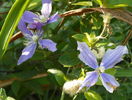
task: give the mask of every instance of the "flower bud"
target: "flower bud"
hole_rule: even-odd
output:
[[[63,87],[63,91],[71,96],[75,95],[78,91],[78,90],[81,85],[83,81],[81,80],[71,80],[73,81],[69,81],[65,83]]]
[[[104,56],[105,52],[105,48],[103,47],[99,47],[101,48],[97,48],[97,50],[92,50],[92,51],[97,58],[100,59]]]

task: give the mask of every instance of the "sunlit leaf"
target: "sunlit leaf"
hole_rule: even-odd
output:
[[[31,1],[27,9],[30,10],[31,10],[41,5],[42,0],[32,0],[32,3]]]
[[[0,32],[0,58],[1,58],[7,49],[10,39],[15,30],[20,19],[24,11],[27,7],[29,3],[31,0],[16,0],[14,4],[13,3],[12,7],[9,12],[6,18],[3,26]]]
[[[15,99],[11,97],[7,97],[6,100],[15,100]]]
[[[58,83],[58,84],[62,86],[64,84],[65,80],[65,76],[63,72],[59,70],[55,69],[48,69],[48,72],[52,74],[52,76],[53,74],[55,78]]]
[[[0,99],[3,100],[7,98],[6,91],[2,88],[0,88]]]
[[[102,97],[97,93],[91,90],[89,90],[89,91],[84,93],[86,99],[89,100],[102,100]]]
[[[72,5],[76,5],[87,6],[92,6],[93,5],[91,1],[80,1],[82,2],[72,3]]]
[[[124,7],[128,6],[132,6],[132,0],[102,0],[104,6],[110,8]]]

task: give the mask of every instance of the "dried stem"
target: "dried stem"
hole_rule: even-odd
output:
[[[0,12],[0,15],[7,14],[9,12]]]
[[[129,12],[122,9],[117,9],[103,8],[84,8],[80,9],[77,9],[68,11],[62,14],[60,14],[60,17],[75,16],[79,16],[85,13],[91,13],[96,12],[105,13],[103,12],[109,13],[114,17],[118,19],[128,23],[128,24],[132,25],[132,14]],[[17,39],[22,37],[23,36],[21,32],[17,33],[19,34],[13,36],[10,41],[11,42],[15,41]]]
[[[22,32],[17,32],[15,35],[14,34],[10,40],[10,43],[18,39],[19,38],[23,37],[23,36]]]
[[[125,39],[123,40],[122,45],[126,45],[128,41],[129,41],[132,36],[132,28],[129,33]]]
[[[39,78],[45,77],[49,74],[45,73],[43,74],[39,74],[35,76],[34,76],[31,78],[23,80],[18,78],[14,78],[6,80],[0,80],[0,88],[3,87],[10,85],[15,81],[17,80],[22,81],[26,81]]]

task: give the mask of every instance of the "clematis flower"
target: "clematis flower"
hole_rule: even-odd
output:
[[[42,27],[43,26],[47,24],[52,23],[58,20],[59,16],[57,11],[54,15],[50,16],[50,14],[52,10],[52,1],[50,0],[42,0],[42,5],[41,14],[36,14],[32,12],[28,11],[25,11],[22,17],[24,22],[27,23],[28,23],[28,28],[33,29],[41,29]]]
[[[23,20],[22,18],[21,21],[19,23],[18,27],[21,31],[26,39],[28,40],[28,44],[22,51],[22,53],[18,61],[18,65],[19,65],[27,60],[32,57],[35,52],[35,50],[36,50],[38,43],[40,47],[44,49],[45,48],[49,50],[50,51],[55,52],[57,50],[56,45],[56,43],[49,39],[42,39],[43,33],[43,31],[41,30],[32,31],[27,29],[26,25]]]
[[[113,76],[109,74],[105,73],[105,70],[113,67],[122,60],[122,57],[123,55],[128,53],[128,51],[126,47],[127,46],[121,46],[121,45],[116,47],[115,49],[111,50],[112,49],[107,50],[107,51],[104,56],[100,65],[100,67],[98,64],[96,58],[92,52],[91,51],[87,44],[83,42],[77,42],[78,44],[78,50],[80,51],[79,58],[81,61],[93,69],[94,69],[94,71],[88,72],[87,71],[86,76],[84,80],[82,85],[80,86],[79,91],[84,87],[88,87],[89,88],[94,85],[95,85],[95,84],[98,80],[98,78],[100,78],[102,82],[103,85],[108,92],[113,93],[114,90],[118,87],[119,87],[119,83],[115,80],[114,76]]]

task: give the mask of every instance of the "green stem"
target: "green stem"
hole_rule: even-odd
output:
[[[104,32],[105,33],[107,27],[107,23],[106,25],[105,23],[102,31],[100,35],[99,36],[99,37],[103,37]]]
[[[107,23],[106,25],[105,23],[102,31],[100,35],[99,35],[97,40],[93,43],[92,48],[94,48],[94,47],[99,40],[102,39],[104,34],[107,27]]]
[[[73,100],[75,100],[77,96],[77,93],[73,98]]]
[[[123,40],[122,45],[126,45],[128,41],[129,41],[132,36],[132,30],[130,30],[130,31],[126,38]]]
[[[63,90],[61,96],[60,100],[64,100],[64,96],[65,94]]]

